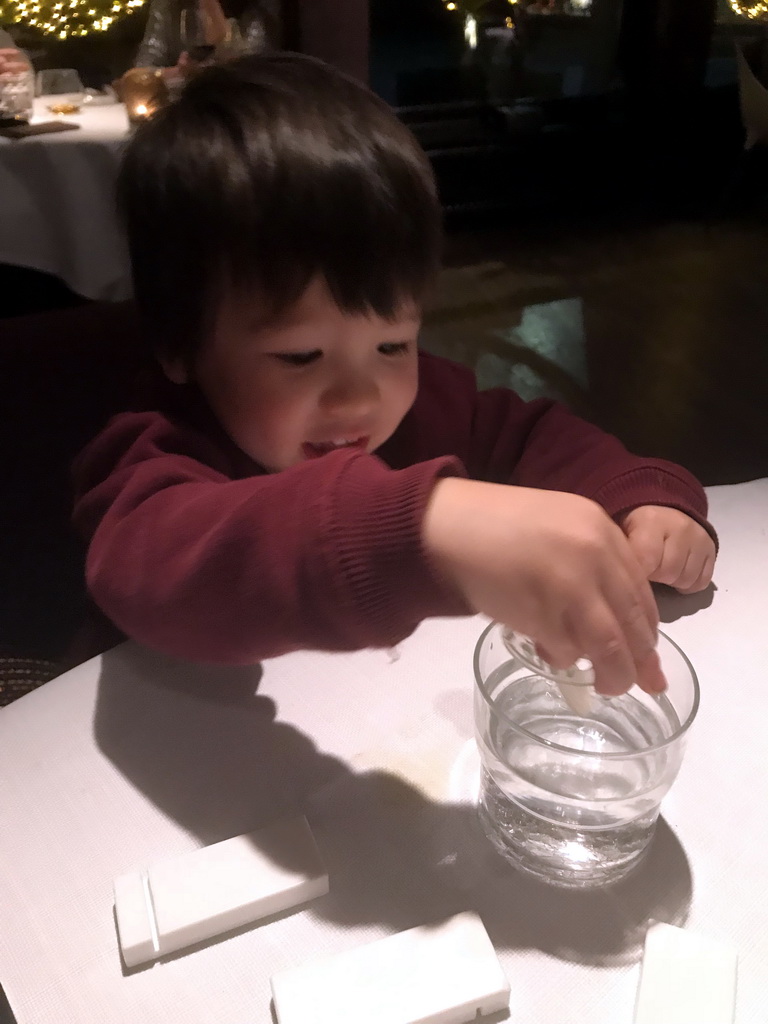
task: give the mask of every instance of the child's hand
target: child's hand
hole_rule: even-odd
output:
[[[664,690],[665,683],[655,648],[659,615],[650,587],[622,531],[595,502],[575,495],[451,478],[437,482],[425,515],[423,534],[425,545],[440,570],[455,584],[471,607],[534,638],[545,650],[554,667],[567,667],[583,656],[589,658],[595,668],[596,688],[603,694],[621,694],[635,682],[652,694]]]
[[[635,555],[650,581],[666,584],[685,594],[697,592],[707,587],[711,581],[716,557],[715,544],[704,528],[683,512],[667,507],[649,505],[638,507],[624,516],[620,524]]]

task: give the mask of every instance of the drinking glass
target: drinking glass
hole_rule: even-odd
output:
[[[693,667],[681,649],[663,633],[659,635],[658,653],[669,685],[664,695],[650,696],[635,685],[623,696],[607,698],[596,694],[584,669],[558,674],[537,658],[529,641],[518,645],[505,628],[493,623],[480,636],[474,654],[476,738],[482,763],[478,814],[485,833],[501,854],[518,868],[546,882],[566,888],[585,889],[613,883],[631,873],[647,852],[658,818],[661,800],[672,785],[681,765],[684,737],[695,717],[699,701],[699,686]]]
[[[27,122],[31,119],[33,112],[34,88],[34,76],[32,70],[26,70],[14,73],[4,74],[0,77],[0,118],[11,119],[21,122]]]

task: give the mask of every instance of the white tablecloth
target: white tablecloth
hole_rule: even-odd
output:
[[[0,262],[51,273],[64,281],[73,291],[87,298],[118,301],[131,295],[129,265],[124,238],[117,219],[114,194],[116,174],[122,149],[128,136],[128,120],[123,104],[85,106],[79,115],[67,115],[63,120],[79,124],[80,130],[13,140],[0,137]],[[34,122],[56,119],[46,108],[52,97],[41,97],[35,101]]]
[[[650,856],[638,875],[603,893],[573,895],[526,880],[498,859],[478,830],[470,800],[473,744],[471,658],[481,619],[426,622],[392,659],[385,651],[347,655],[295,654],[253,668],[218,670],[188,666],[128,644],[71,672],[0,712],[0,979],[22,1024],[270,1024],[269,976],[276,970],[463,909],[476,909],[485,921],[511,983],[510,1020],[524,1024],[631,1024],[643,929],[652,916],[735,943],[741,953],[737,1024],[764,1024],[768,968],[766,697],[768,524],[768,480],[711,490],[712,515],[723,540],[714,596],[663,600],[667,632],[687,650],[700,676],[703,697],[680,776],[664,804],[664,817]],[[122,971],[112,913],[112,878],[161,858],[258,827],[290,810],[306,811],[330,871],[331,893],[295,913],[130,974]]]

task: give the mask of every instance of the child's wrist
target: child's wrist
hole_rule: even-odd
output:
[[[466,533],[466,523],[461,514],[462,498],[467,488],[472,486],[472,481],[457,477],[440,478],[435,484],[426,508],[422,528],[422,538],[425,551],[432,566],[443,579],[463,594],[457,561],[458,545],[458,538],[461,532]]]

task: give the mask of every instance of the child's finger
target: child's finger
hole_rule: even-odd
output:
[[[595,676],[595,687],[598,692],[608,696],[615,696],[626,692],[637,680],[637,667],[627,644],[615,619],[611,623],[611,617],[606,617],[606,621],[598,623],[594,619],[586,625],[583,641],[580,645],[586,657],[591,661]]]
[[[574,620],[574,636],[578,647],[592,663],[595,674],[595,686],[598,692],[608,695],[617,695],[625,692],[641,678],[641,669],[654,651],[656,640],[654,622],[649,619],[643,595],[629,587],[626,594],[618,592],[612,595],[609,604],[597,602],[579,610],[580,620]],[[643,580],[643,586],[650,591],[647,583]]]
[[[547,664],[557,670],[564,670],[569,668],[577,661],[580,656],[578,649],[573,643],[570,636],[563,635],[558,641],[548,640],[546,644],[536,643],[536,650],[538,655]]]
[[[678,586],[678,581],[684,576],[690,552],[690,545],[682,538],[667,537],[664,542],[663,556],[659,565],[650,578],[654,582],[661,583],[674,587]]]
[[[665,691],[667,687],[667,681],[662,668],[658,653],[655,649],[638,668],[638,686],[649,694],[657,695]]]
[[[657,529],[642,526],[628,528],[627,537],[631,550],[645,573],[647,579],[653,579],[655,573],[661,564],[664,554],[664,534]]]
[[[706,560],[704,571],[702,577],[702,587],[709,586],[712,582],[717,555],[716,550],[713,550]]]
[[[702,552],[694,549],[689,553],[684,569],[674,585],[680,592],[691,590],[696,584],[702,575],[706,559],[706,551]]]
[[[711,584],[716,559],[716,555],[714,552],[706,557],[699,575],[686,587],[681,586],[677,588],[681,594],[691,594],[699,592],[707,588]]]

